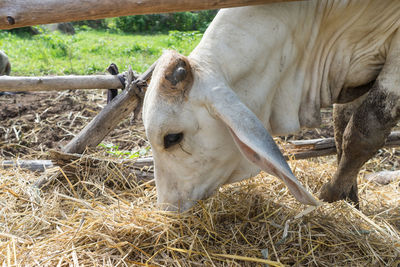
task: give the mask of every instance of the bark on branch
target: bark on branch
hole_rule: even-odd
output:
[[[138,84],[133,83],[130,87],[126,89],[108,104],[103,109],[81,132],[77,135],[63,148],[63,152],[70,153],[75,153],[82,154],[87,147],[97,146],[105,137],[111,131],[124,119],[137,108],[140,103],[140,100],[137,96],[137,92],[136,92]],[[146,81],[150,78],[157,62],[155,62],[151,67],[136,80],[137,82]]]
[[[54,76],[32,77],[4,76],[0,76],[0,91],[12,92],[25,91],[57,91],[77,89],[119,89],[124,87],[116,75],[94,75],[78,76],[72,75],[70,76]]]
[[[206,1],[192,0],[93,0],[87,0],[83,1],[77,0],[67,0],[63,1],[55,0],[2,0],[0,3],[0,29],[8,29],[43,24],[84,20],[90,20],[104,18],[130,15],[162,13],[200,10],[263,4],[268,3],[297,1],[295,0],[210,0]]]
[[[294,159],[305,159],[322,156],[333,155],[337,153],[334,138],[324,138],[320,139],[302,140],[289,141],[290,145],[286,146],[286,148],[290,154],[285,156],[287,160],[290,157],[294,157]],[[388,148],[391,147],[395,147],[400,146],[400,131],[395,131],[390,134],[387,139],[384,147]]]

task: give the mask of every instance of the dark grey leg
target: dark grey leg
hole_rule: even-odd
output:
[[[348,199],[358,204],[357,176],[359,171],[363,164],[373,156],[384,144],[387,137],[390,133],[392,127],[396,125],[400,118],[400,32],[396,32],[392,37],[385,63],[373,86],[360,106],[356,108],[346,126],[342,136],[338,143],[342,142],[338,168],[332,180],[326,184],[321,189],[320,198],[326,201],[331,202],[343,199]]]
[[[358,205],[357,175],[362,165],[374,155],[384,144],[387,137],[390,133],[392,127],[394,127],[400,118],[400,95],[384,87],[378,80],[372,89],[368,94],[366,98],[350,117],[350,118],[341,137],[339,128],[344,128],[345,122],[341,123],[337,122],[338,130],[336,138],[339,148],[338,164],[338,168],[332,180],[323,186],[320,194],[320,198],[327,202],[331,202],[343,199],[349,199]],[[350,114],[346,114],[346,107],[339,107],[336,111],[336,115],[346,118]]]
[[[352,116],[357,109],[362,103],[365,99],[365,95],[351,102],[343,104],[335,104],[333,107],[334,134],[336,149],[337,147],[337,160],[339,166],[342,154],[343,135],[346,128]]]

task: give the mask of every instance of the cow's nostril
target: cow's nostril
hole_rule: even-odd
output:
[[[166,149],[174,145],[178,144],[182,141],[183,137],[183,133],[177,133],[175,134],[168,134],[164,136],[164,148],[166,148]]]

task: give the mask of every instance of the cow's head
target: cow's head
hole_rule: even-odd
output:
[[[232,90],[226,86],[222,78],[216,77],[211,69],[202,70],[193,62],[189,62],[188,58],[169,50],[160,58],[145,97],[143,111],[143,119],[146,133],[151,145],[154,158],[155,170],[155,178],[159,203],[167,205],[168,209],[173,209],[185,210],[192,206],[194,202],[211,194],[220,186],[224,184],[248,178],[255,165],[264,170],[282,179],[296,198],[306,204],[317,205],[317,201],[309,194],[293,175],[283,156],[270,135],[255,115],[243,104]]]

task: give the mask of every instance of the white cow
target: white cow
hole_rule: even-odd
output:
[[[4,52],[0,50],[0,76],[5,75],[10,75],[11,69],[11,65],[8,57]],[[0,96],[4,95],[13,94],[13,92],[0,92]]]
[[[8,57],[4,52],[0,50],[0,76],[3,75],[9,75],[11,71],[11,65],[9,61]]]
[[[155,165],[155,177],[159,203],[165,203],[169,209],[185,210],[192,206],[195,201],[207,197],[222,185],[242,180],[255,175],[262,169],[282,179],[296,198],[303,203],[314,205],[319,204],[295,178],[270,135],[283,135],[295,132],[304,127],[317,127],[320,123],[320,108],[329,106],[335,103],[345,103],[360,99],[348,105],[338,106],[335,111],[336,137],[339,153],[339,168],[332,181],[322,188],[320,198],[327,201],[349,198],[358,203],[356,176],[360,168],[383,144],[387,136],[400,117],[400,34],[397,30],[400,26],[400,0],[315,0],[226,9],[220,11],[209,27],[200,43],[187,58],[170,50],[162,56],[155,70],[144,101],[143,118],[147,136],[151,144]]]

